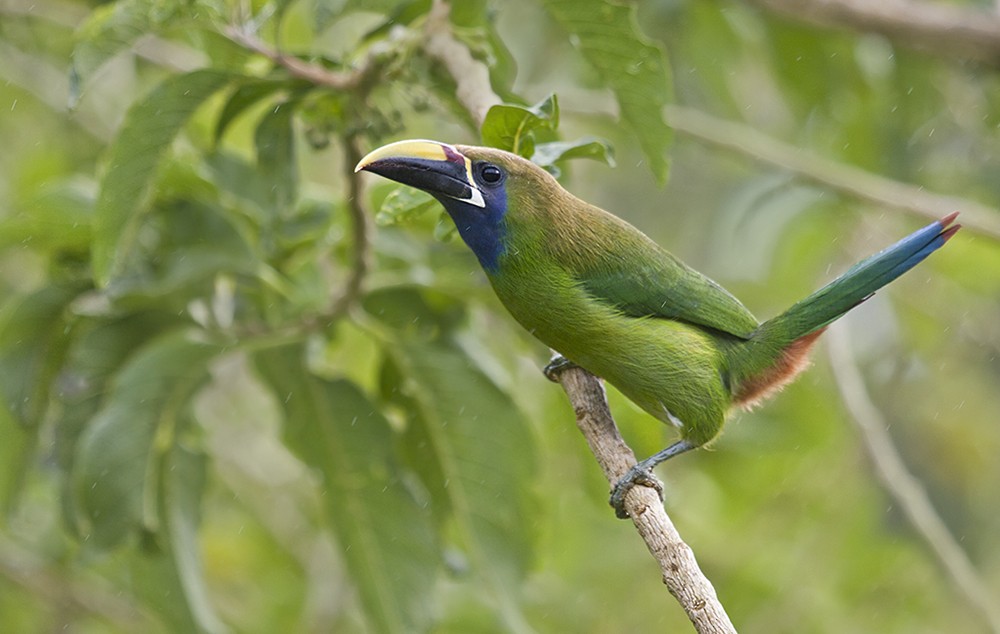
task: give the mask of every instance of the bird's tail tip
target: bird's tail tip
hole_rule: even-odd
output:
[[[959,215],[960,212],[955,211],[940,219],[938,223],[942,228],[942,232],[940,235],[942,239],[942,244],[950,239],[962,228],[962,224],[952,224]]]

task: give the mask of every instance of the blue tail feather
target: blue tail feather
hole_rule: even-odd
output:
[[[878,253],[856,264],[835,280],[793,306],[784,313],[762,325],[759,333],[782,339],[786,345],[829,324],[919,263],[946,243],[961,226],[952,224],[958,214],[954,213],[913,233]]]

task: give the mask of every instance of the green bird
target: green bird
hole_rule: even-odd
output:
[[[678,429],[680,440],[638,464],[614,486],[611,501],[619,517],[627,517],[623,509],[624,496],[635,483],[661,488],[650,470],[664,460],[711,442],[718,436],[731,410],[750,407],[782,388],[807,366],[807,354],[825,327],[945,244],[958,230],[953,212],[854,266],[843,275],[774,318],[760,323],[740,301],[713,281],[684,264],[629,223],[572,195],[541,167],[503,150],[409,139],[378,148],[359,161],[358,168],[428,192],[441,203],[454,222],[461,237],[477,257],[498,298],[524,328],[567,360],[606,380],[650,415]]]

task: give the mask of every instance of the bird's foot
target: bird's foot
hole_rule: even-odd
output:
[[[544,375],[551,381],[559,383],[559,374],[563,371],[570,368],[579,366],[556,352],[553,356],[543,370]]]
[[[632,488],[637,485],[647,486],[656,490],[662,502],[663,499],[663,483],[654,476],[651,469],[640,463],[631,468],[613,487],[610,498],[609,503],[615,510],[616,516],[620,519],[626,519],[630,516],[624,508],[625,497]]]

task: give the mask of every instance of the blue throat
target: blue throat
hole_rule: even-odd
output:
[[[440,197],[440,201],[455,224],[460,236],[477,257],[484,270],[489,273],[497,272],[500,257],[505,249],[506,229],[504,219],[507,209],[506,193],[502,187],[495,190],[483,191],[486,208],[480,208],[452,198]]]

